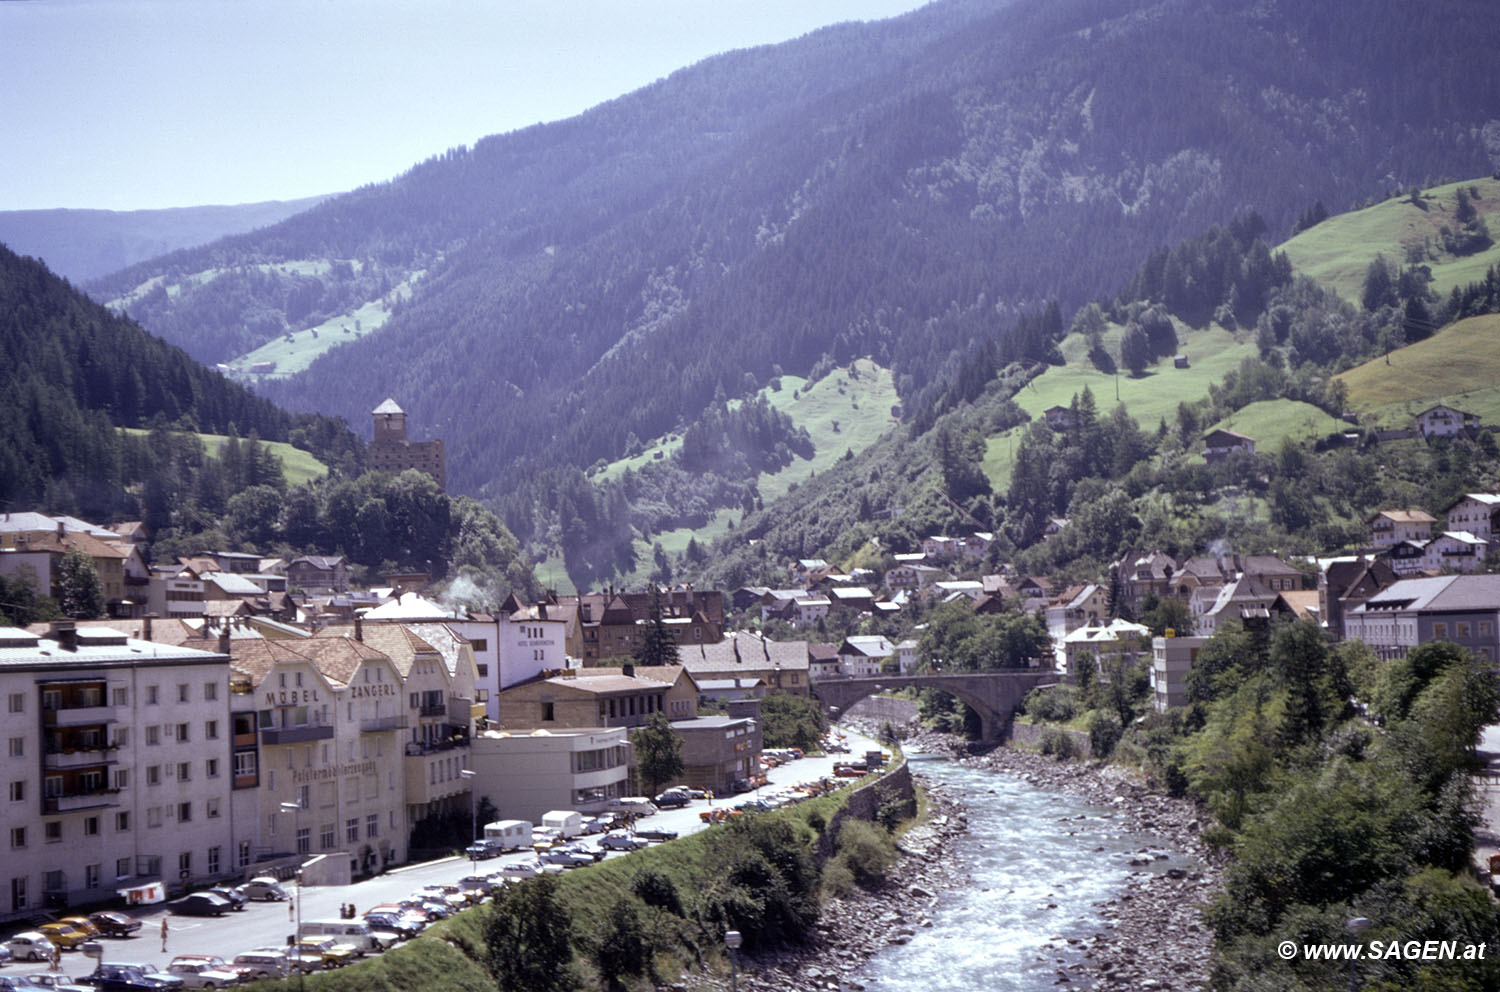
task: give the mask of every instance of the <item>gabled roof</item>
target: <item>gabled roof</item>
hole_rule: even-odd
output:
[[[360,631],[363,643],[383,653],[392,663],[404,679],[409,675],[415,661],[421,656],[431,660],[443,660],[438,650],[406,625],[395,623],[363,622],[357,627],[352,624],[334,624],[319,629],[316,634],[317,638],[340,637],[354,638],[356,629]]]
[[[895,647],[888,639],[880,635],[858,635],[847,637],[839,649],[839,655],[856,654],[871,658],[885,658],[894,653]]]
[[[719,643],[696,645],[678,645],[678,657],[696,679],[700,673],[779,667],[785,670],[806,671],[809,662],[808,641],[772,641],[752,632],[737,631],[729,633]]]
[[[394,400],[388,397],[372,411],[372,415],[393,414],[402,414],[404,412]]]
[[[1397,509],[1395,510],[1381,510],[1367,518],[1366,523],[1371,524],[1380,519],[1388,519],[1395,523],[1416,524],[1431,524],[1436,522],[1434,517],[1419,509]]]
[[[1445,514],[1449,512],[1455,507],[1467,501],[1473,501],[1489,507],[1500,506],[1500,494],[1484,493],[1467,493],[1455,500],[1444,509]]]

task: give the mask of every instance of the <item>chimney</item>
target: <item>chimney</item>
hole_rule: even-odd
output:
[[[633,663],[625,663],[622,668],[622,672],[625,677],[633,677],[635,673],[635,667]]]
[[[538,620],[548,620],[547,609],[547,603],[544,601],[537,604]]]
[[[146,641],[151,641],[153,636],[153,621],[155,614],[145,614],[142,631],[142,639]]]
[[[61,540],[65,538],[66,532],[66,528],[65,523],[61,520],[57,520],[57,537]]]
[[[354,618],[354,635],[356,640],[362,642],[363,640],[363,622],[361,613],[355,613]]]
[[[231,642],[230,625],[227,618],[220,630],[218,641],[218,647],[219,653],[227,655],[231,653],[230,642]]]
[[[52,639],[56,640],[63,651],[76,652],[78,646],[76,624],[71,620],[60,620],[50,622],[49,631]]]

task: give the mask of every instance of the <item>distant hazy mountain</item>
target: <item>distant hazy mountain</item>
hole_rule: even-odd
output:
[[[129,211],[66,209],[0,211],[0,240],[18,253],[43,259],[52,271],[78,284],[175,250],[206,244],[228,235],[250,231],[279,222],[320,202],[323,196],[293,200],[236,205]]]
[[[907,414],[929,403],[980,344],[1005,336],[1020,312],[1055,297],[1064,310],[1116,289],[1149,251],[1253,208],[1280,234],[1316,199],[1336,210],[1401,185],[1490,173],[1500,162],[1500,75],[1490,70],[1500,33],[1490,0],[1329,0],[947,0],[888,22],[830,27],[793,42],[715,57],[570,120],[496,137],[436,157],[397,179],[326,201],[273,227],[135,266],[88,287],[204,361],[227,362],[269,343],[289,342],[343,320],[348,341],[300,373],[261,384],[283,404],[341,414],[360,426],[383,397],[396,396],[419,434],[445,437],[451,487],[497,494],[548,466],[585,466],[692,421],[721,390],[732,398],[781,370],[800,374],[866,354],[892,369]]]

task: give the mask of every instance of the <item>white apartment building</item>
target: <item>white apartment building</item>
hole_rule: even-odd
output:
[[[1198,636],[1188,637],[1154,637],[1153,642],[1153,664],[1151,672],[1151,685],[1155,699],[1155,707],[1158,712],[1164,712],[1171,707],[1185,705],[1187,701],[1186,679],[1199,652],[1209,638]]]
[[[547,810],[570,809],[588,813],[603,811],[612,799],[630,795],[634,757],[627,727],[568,730],[538,730],[527,732],[488,731],[476,735],[472,749],[475,792],[494,804],[500,818],[529,820],[535,824]]]
[[[230,875],[237,827],[229,812],[232,778],[227,656],[222,653],[141,641],[104,627],[77,628],[70,622],[57,622],[44,634],[0,627],[0,695],[5,696],[4,750],[0,752],[0,777],[5,783],[0,919],[29,916],[41,909],[109,899],[115,891],[147,882],[197,883]]]

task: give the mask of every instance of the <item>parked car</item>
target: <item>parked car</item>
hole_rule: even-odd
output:
[[[661,809],[682,807],[688,805],[691,801],[691,797],[685,789],[674,789],[664,790],[654,797],[652,801],[657,808]]]
[[[659,828],[645,828],[634,831],[637,837],[649,840],[665,841],[677,838],[679,832],[671,830]]]
[[[293,970],[291,962],[283,949],[278,947],[254,948],[235,956],[230,963],[230,970],[239,972],[243,980],[254,981],[282,978],[291,974]]]
[[[707,790],[689,787],[681,787],[687,793],[691,799],[698,800],[706,799],[709,796]]]
[[[16,977],[12,979],[0,979],[0,992],[37,992],[44,990],[48,992],[96,992],[92,986],[85,984],[79,979],[70,978],[66,975],[50,972]],[[7,980],[14,984],[6,985]]]
[[[166,992],[183,989],[185,985],[181,978],[157,971],[154,966],[142,963],[109,963],[101,962],[92,973],[80,979],[81,983],[93,986],[99,992]]]
[[[39,932],[46,936],[52,943],[65,950],[71,950],[90,939],[90,935],[81,929],[63,922],[52,922],[41,925],[37,928]]]
[[[536,856],[524,860],[507,864],[497,873],[507,877],[526,878],[541,874],[542,866],[540,861]]]
[[[501,846],[489,840],[481,840],[470,844],[465,849],[465,856],[471,860],[487,860],[497,856],[502,853]]]
[[[618,824],[618,817],[614,814],[606,813],[584,821],[581,833],[588,835],[607,832],[614,829]]]
[[[309,965],[314,961],[319,961],[322,968],[331,969],[342,967],[353,961],[356,955],[352,946],[340,943],[334,938],[330,937],[321,939],[304,937],[293,946],[292,950],[299,960]]]
[[[235,888],[229,887],[213,887],[205,891],[221,897],[230,903],[231,909],[238,911],[244,910],[249,898]]]
[[[235,971],[220,957],[208,955],[180,955],[172,960],[165,972],[183,980],[185,988],[206,989],[217,989],[240,984],[240,974]]]
[[[372,928],[386,930],[396,933],[403,939],[412,939],[425,927],[425,918],[420,919],[416,916],[394,911],[370,911],[363,914],[363,918]]]
[[[13,957],[11,952],[7,946],[0,944],[0,966],[4,966],[12,961]]]
[[[103,936],[121,938],[127,937],[139,930],[143,925],[141,921],[115,911],[101,911],[90,914],[88,918],[93,922]]]
[[[540,857],[544,864],[561,865],[565,867],[579,867],[593,864],[594,860],[592,856],[573,850],[565,848],[559,848],[542,853]]]
[[[599,846],[607,850],[633,851],[649,846],[649,841],[633,836],[623,831],[608,833],[598,841]]]
[[[289,893],[277,879],[267,876],[253,878],[238,887],[239,892],[249,900],[284,901],[290,897]]]
[[[50,960],[55,950],[55,944],[45,935],[36,931],[26,931],[15,935],[8,940],[6,945],[15,960],[24,960],[33,961]]]
[[[69,924],[77,929],[81,930],[91,938],[102,935],[98,925],[86,916],[79,915],[63,916],[58,922]]]
[[[182,897],[167,904],[170,911],[179,915],[219,916],[232,909],[232,905],[227,899],[209,892],[198,892]]]

